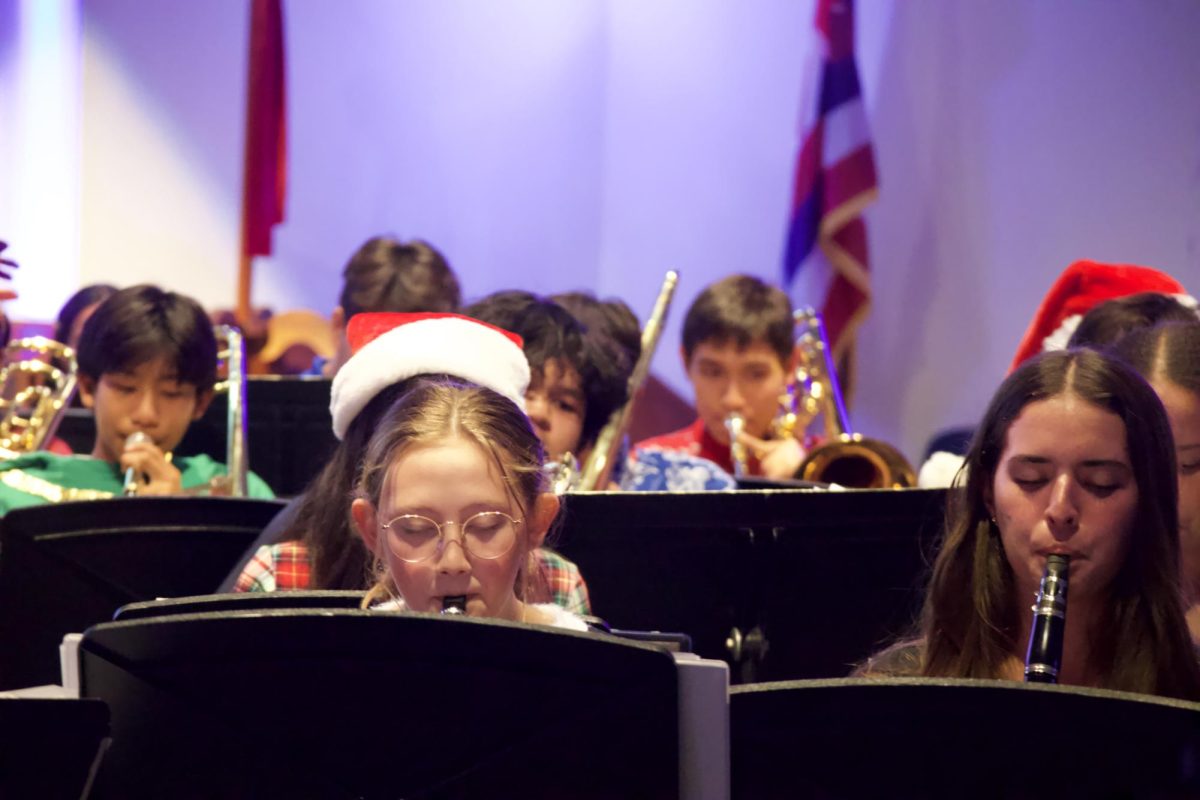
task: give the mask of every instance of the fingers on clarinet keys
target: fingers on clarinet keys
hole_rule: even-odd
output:
[[[125,473],[123,484],[123,494],[126,496],[134,496],[137,494],[140,477],[135,468],[129,467]],[[143,431],[135,431],[127,437],[124,443],[124,449],[126,450],[135,445],[151,442],[151,437]]]

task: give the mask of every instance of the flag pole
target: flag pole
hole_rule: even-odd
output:
[[[270,255],[272,249],[271,228],[283,220],[286,182],[286,139],[284,49],[282,0],[251,0],[251,9],[245,127],[240,248],[235,315],[243,330],[249,329],[253,317],[252,292],[254,255]]]

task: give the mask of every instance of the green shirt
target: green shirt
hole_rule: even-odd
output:
[[[118,465],[86,455],[62,455],[41,451],[0,462],[0,515],[14,508],[66,501],[104,499],[122,496],[124,478]],[[182,487],[188,489],[205,486],[212,478],[225,475],[228,468],[206,455],[176,458],[173,463],[180,470]],[[247,493],[249,497],[267,499],[274,498],[273,490],[258,476],[251,471],[247,476]]]

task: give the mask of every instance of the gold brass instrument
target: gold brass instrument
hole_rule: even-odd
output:
[[[669,270],[665,276],[651,314],[642,332],[640,356],[630,375],[626,402],[614,411],[600,432],[573,488],[582,491],[590,491],[605,487],[631,418],[631,411],[638,392],[647,376],[679,278],[678,271]]]
[[[57,341],[38,336],[14,340],[3,349],[3,364],[0,368],[0,459],[11,458],[43,448],[52,438],[76,388],[77,382],[77,366],[73,349]],[[215,392],[228,392],[226,456],[228,476],[213,485],[187,492],[246,496],[247,463],[245,410],[246,380],[244,341],[238,328],[224,325],[213,328],[218,341],[218,362],[225,367],[225,378],[214,387]]]
[[[836,484],[850,488],[908,488],[916,485],[915,470],[896,448],[886,443],[852,432],[838,383],[822,319],[814,309],[806,308],[795,311],[794,317],[798,330],[796,345],[797,365],[792,388],[783,414],[779,420],[777,435],[793,435],[807,427],[818,414],[822,415],[827,441],[814,448],[801,463],[795,477],[802,480]]]
[[[213,330],[218,344],[217,361],[219,370],[223,368],[225,376],[214,385],[214,393],[226,393],[228,397],[226,427],[226,457],[227,475],[214,478],[205,484],[185,489],[182,494],[190,496],[223,496],[244,497],[248,494],[247,485],[248,463],[246,443],[246,417],[245,400],[247,387],[244,340],[242,333],[237,327],[226,325],[216,325]],[[136,489],[128,494],[136,495]]]
[[[62,415],[75,391],[77,371],[74,350],[68,346],[46,337],[36,336],[11,341],[3,350],[3,365],[0,369],[0,458],[11,458],[40,449],[52,439]]]

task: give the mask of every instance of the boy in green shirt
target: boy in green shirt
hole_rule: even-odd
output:
[[[84,405],[95,410],[96,436],[91,454],[65,456],[39,451],[0,463],[0,514],[13,508],[55,502],[99,499],[123,495],[126,474],[131,470],[136,495],[181,495],[227,473],[224,466],[203,455],[176,459],[171,456],[192,421],[201,417],[211,401],[216,377],[217,346],[210,321],[201,306],[192,299],[147,284],[122,290],[105,301],[85,324],[77,353],[80,394]],[[248,494],[253,497],[273,498],[271,490],[257,475],[248,475]]]

